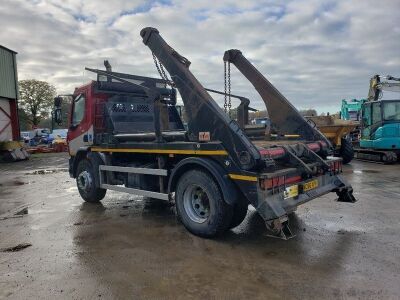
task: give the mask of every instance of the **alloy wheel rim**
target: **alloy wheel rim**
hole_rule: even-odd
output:
[[[206,192],[203,188],[198,185],[191,185],[184,190],[183,199],[183,205],[186,213],[189,218],[194,222],[200,224],[206,222],[210,214],[210,205],[209,198]]]

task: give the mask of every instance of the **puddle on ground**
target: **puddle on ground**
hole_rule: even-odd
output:
[[[25,182],[17,180],[16,180],[12,182],[12,185],[18,186],[26,184]]]
[[[19,244],[15,246],[1,249],[0,251],[3,252],[17,252],[27,248],[33,245],[29,243],[22,243],[20,244]]]
[[[3,186],[21,186],[27,184],[31,183],[30,182],[26,182],[16,179],[18,180],[9,181],[1,183],[0,182],[0,187]]]
[[[19,215],[24,215],[28,214],[28,208],[26,207],[20,210],[13,215],[17,215],[15,216]]]
[[[25,182],[18,180],[13,180],[15,181],[6,182],[1,185],[3,186],[20,186],[26,184]]]
[[[41,169],[26,173],[24,174],[27,175],[44,175],[68,171],[68,168],[58,168],[54,169]]]
[[[374,170],[370,170],[366,169],[368,170],[353,170],[352,172],[356,174],[371,173],[379,173],[382,171]]]
[[[73,187],[65,188],[64,191],[68,193],[73,193],[77,191],[78,190],[76,186],[71,186]]]

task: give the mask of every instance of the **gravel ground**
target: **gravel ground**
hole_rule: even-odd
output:
[[[245,221],[220,239],[212,240],[202,239],[189,234],[176,219],[173,208],[161,201],[124,194],[109,192],[103,202],[97,205],[82,203],[73,180],[67,175],[67,154],[47,154],[33,156],[29,161],[10,164],[0,164],[0,299],[55,299],[91,299],[96,298],[133,299],[241,299],[245,298],[260,299],[400,299],[400,240],[399,219],[400,203],[399,166],[390,166],[356,161],[345,167],[344,173],[353,186],[358,203],[337,203],[333,193],[302,205],[290,221],[296,237],[288,241],[267,237],[263,222],[254,210],[250,209]]]

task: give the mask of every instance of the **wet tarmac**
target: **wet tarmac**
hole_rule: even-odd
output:
[[[202,239],[189,234],[176,219],[173,208],[162,201],[110,192],[100,205],[82,203],[73,181],[66,171],[68,157],[64,154],[45,155],[15,164],[0,164],[0,299],[55,299],[215,299],[398,299],[400,294],[400,228],[399,221],[400,203],[399,166],[389,166],[357,161],[345,167],[345,175],[353,185],[358,202],[354,204],[336,202],[334,193],[327,195],[300,207],[290,221],[296,237],[288,241],[267,237],[263,222],[254,210],[250,210],[243,224],[217,240]],[[35,170],[55,170],[49,172],[35,172]]]

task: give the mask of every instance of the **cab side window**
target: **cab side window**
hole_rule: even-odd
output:
[[[368,105],[368,104],[363,107],[362,115],[363,123],[364,127],[370,126],[371,124],[371,105]]]
[[[85,104],[86,100],[84,94],[79,94],[74,100],[73,112],[72,121],[72,125],[75,126],[79,124],[82,120],[84,116],[85,112]]]
[[[380,103],[373,103],[372,108],[372,124],[375,124],[381,121],[381,112]]]

